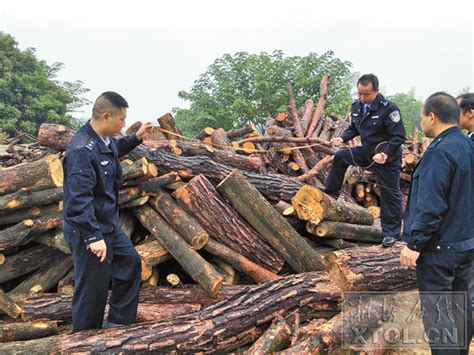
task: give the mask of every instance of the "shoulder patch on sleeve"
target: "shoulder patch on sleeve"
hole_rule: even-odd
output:
[[[401,120],[401,116],[399,111],[397,110],[392,112],[389,115],[390,119],[394,122],[396,123],[400,121]]]
[[[90,140],[83,146],[87,149],[91,151],[93,150],[95,143],[95,141],[94,140]]]

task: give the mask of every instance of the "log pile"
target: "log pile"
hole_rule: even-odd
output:
[[[232,351],[255,342],[248,353],[307,347],[308,339],[317,339],[324,325],[337,323],[343,291],[407,290],[415,287],[413,271],[397,268],[396,257],[403,245],[387,250],[379,246],[381,233],[375,216],[355,197],[367,174],[345,184],[342,198],[336,201],[321,191],[329,170],[334,152],[327,141],[341,134],[350,122],[346,119],[323,115],[328,77],[323,77],[318,103],[309,99],[302,110],[297,109],[290,83],[286,87],[289,98],[288,110],[266,120],[265,131],[259,134],[252,125],[227,131],[209,126],[191,140],[185,137],[170,114],[159,117],[159,125],[143,143],[122,160],[123,180],[119,195],[120,225],[135,246],[142,259],[142,283],[137,324],[122,328],[69,334],[71,319],[71,297],[74,281],[70,252],[61,230],[62,212],[62,171],[60,160],[74,132],[61,125],[45,124],[40,129],[37,141],[48,154],[0,170],[0,323],[7,335],[0,334],[0,352],[87,351]],[[340,344],[337,338],[318,345],[326,350]],[[137,123],[127,129],[128,134],[136,132],[141,124]],[[413,141],[418,150],[412,154],[421,155],[420,142]]]

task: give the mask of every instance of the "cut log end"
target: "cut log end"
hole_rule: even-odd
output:
[[[47,159],[49,173],[53,182],[56,187],[60,187],[63,186],[63,170],[61,160],[55,155],[50,155]]]

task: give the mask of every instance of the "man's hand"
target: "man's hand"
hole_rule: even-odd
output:
[[[373,157],[373,161],[379,164],[384,164],[386,161],[388,157],[387,154],[386,154],[382,152],[382,153],[375,154]]]
[[[136,135],[138,139],[142,140],[145,135],[151,132],[151,131],[153,127],[151,122],[146,122],[144,123],[143,123],[137,132]]]
[[[105,243],[104,240],[99,240],[99,241],[92,243],[88,246],[92,253],[93,253],[98,257],[100,258],[100,262],[103,262],[107,257],[107,248]]]
[[[342,138],[340,137],[335,137],[337,138],[332,138],[330,142],[332,146],[337,147],[338,147],[344,142]]]
[[[416,267],[416,262],[420,254],[421,253],[412,250],[405,246],[400,255],[400,260],[401,266],[408,267]]]

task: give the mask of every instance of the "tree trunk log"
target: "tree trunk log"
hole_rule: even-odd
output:
[[[311,99],[307,99],[309,100],[306,100],[302,118],[301,123],[303,134],[305,136],[311,119],[313,114],[314,106],[314,101]]]
[[[372,215],[364,208],[355,204],[345,202],[341,200],[335,200],[317,188],[309,185],[304,185],[292,199],[292,204],[301,220],[308,221],[317,226],[323,220],[342,222],[365,225],[372,225],[374,220]]]
[[[15,254],[5,256],[5,260],[0,266],[0,283],[2,283],[33,272],[41,267],[51,260],[57,260],[64,254],[56,250],[45,246],[39,245],[26,249],[22,250]]]
[[[149,180],[141,183],[139,185],[119,190],[119,205],[126,203],[138,198],[149,195],[156,195],[160,188],[167,185],[174,183],[180,180],[179,175],[175,172],[171,172],[166,174]]]
[[[232,149],[232,144],[226,133],[222,128],[217,128],[219,129],[214,130],[210,136],[213,144],[217,147],[221,149],[227,150]]]
[[[241,137],[251,133],[255,132],[256,128],[257,127],[253,124],[251,124],[246,127],[235,129],[234,129],[227,131],[226,132],[227,137],[230,139],[238,137]]]
[[[62,124],[53,124],[43,123],[40,127],[38,133],[38,142],[40,145],[54,149],[58,151],[63,151],[65,150],[75,134],[73,130],[66,126]]]
[[[259,286],[251,293],[240,293],[229,299],[214,306],[205,308],[200,311],[166,321],[134,325],[105,330],[93,330],[67,335],[50,337],[47,342],[43,340],[30,341],[22,343],[9,343],[8,348],[0,345],[0,352],[7,349],[18,353],[47,351],[52,352],[76,352],[101,351],[114,352],[139,351],[170,352],[174,351],[187,352],[200,352],[209,351],[228,352],[253,340],[260,333],[254,330],[277,316],[294,310],[304,304],[317,303],[322,300],[340,300],[340,290],[335,283],[319,272],[291,276]]]
[[[36,272],[27,278],[12,290],[8,295],[14,298],[20,294],[39,293],[46,292],[55,286],[68,272],[72,266],[72,256],[65,256],[61,259],[51,260],[50,262],[42,267]]]
[[[416,287],[416,279],[414,269],[405,268],[400,265],[400,253],[404,246],[400,241],[390,248],[385,248],[379,245],[367,247],[352,248],[336,251],[327,256],[328,264],[328,271],[340,284],[342,289],[346,291],[400,291],[412,289]]]
[[[138,208],[135,212],[137,217],[147,230],[149,230],[153,235],[168,251],[191,277],[194,280],[202,286],[211,296],[215,296],[222,285],[223,278],[213,267],[194,250],[186,242],[183,238],[168,225],[162,217],[149,206],[145,205]]]
[[[321,116],[323,112],[327,97],[327,88],[328,78],[329,78],[327,74],[325,74],[322,78],[320,85],[320,95],[316,109],[309,125],[306,133],[306,137],[312,137],[314,131],[319,119]]]
[[[272,281],[278,279],[278,275],[272,272],[265,269],[259,265],[254,263],[243,256],[234,251],[228,247],[210,238],[204,249],[208,252],[220,258],[236,268],[236,269],[252,278],[256,283],[262,283]]]
[[[148,164],[149,164],[146,158],[142,158],[135,161],[130,165],[127,165],[122,167],[122,181],[134,180],[135,179],[140,178],[147,174],[148,170]]]
[[[39,234],[56,227],[62,223],[62,213],[55,213],[57,214],[44,216],[34,220],[29,219],[19,223],[9,228],[0,231],[0,251],[27,243],[35,235]]]
[[[60,187],[63,185],[63,173],[61,161],[59,159],[56,155],[49,155],[42,159],[28,163],[20,164],[6,169],[0,170],[0,195],[4,195],[13,193],[22,188],[25,188],[32,191],[37,191],[51,188]]]
[[[13,341],[21,341],[34,339],[46,337],[54,335],[59,334],[59,328],[56,321],[51,321],[44,320],[40,321],[29,322],[13,323],[8,323],[0,325],[0,343],[3,343]]]
[[[133,213],[131,213],[124,211],[120,211],[119,218],[119,223],[120,227],[124,233],[128,238],[129,239],[131,239],[134,230],[136,225],[137,221]]]
[[[71,254],[70,249],[65,239],[64,240],[64,235],[61,228],[55,228],[44,233],[34,238],[35,242],[54,248],[60,251],[65,254]]]
[[[142,206],[146,204],[150,198],[151,197],[147,195],[132,200],[125,203],[120,204],[119,207],[121,209],[131,209]]]
[[[38,191],[33,192],[23,188],[14,193],[2,196],[0,196],[0,209],[3,214],[8,211],[18,210],[18,209],[52,204],[62,200],[63,196],[63,188],[57,188]],[[1,224],[5,224],[2,220]]]
[[[152,272],[151,268],[169,259],[170,257],[167,250],[163,246],[159,241],[150,239],[141,244],[140,244],[135,247],[137,251],[141,257],[142,261],[142,280],[146,280],[149,276],[150,277]],[[147,265],[143,265],[144,262]]]
[[[63,205],[62,200],[53,204],[49,205],[34,207],[13,211],[6,210],[0,214],[0,225],[16,224],[24,220],[29,219],[33,219],[41,217],[48,215],[55,214],[63,210]]]
[[[382,229],[378,226],[372,226],[358,225],[340,222],[334,222],[324,221],[317,225],[317,226],[308,222],[307,227],[307,231],[315,235],[320,238],[339,238],[341,239],[361,242],[382,243],[383,235]]]
[[[256,354],[266,354],[275,352],[286,348],[290,343],[291,336],[292,334],[292,330],[288,324],[284,319],[279,319],[270,326],[270,328],[243,354],[247,355]]]
[[[6,294],[0,289],[0,311],[2,311],[8,315],[10,317],[14,319],[18,318],[20,316],[22,309]]]
[[[149,203],[165,220],[176,231],[196,250],[202,249],[209,239],[209,235],[194,217],[186,212],[175,200],[172,196],[162,190],[158,192],[156,197],[150,199]]]
[[[74,271],[72,268],[59,282],[57,287],[57,291],[59,294],[66,295],[72,295],[74,290]]]
[[[300,272],[314,271],[324,269],[325,265],[324,261],[291,226],[271,205],[258,191],[255,187],[251,185],[239,171],[235,170],[217,186],[217,189],[234,207],[267,241],[276,250],[284,257],[285,261],[292,266],[295,271]]]
[[[139,304],[198,304],[204,307],[212,305],[228,299],[239,293],[253,290],[256,286],[239,285],[233,286],[223,286],[215,298],[210,296],[198,285],[186,285],[181,288],[161,287],[141,289],[139,297]],[[41,319],[45,318],[69,323],[72,319],[71,307],[72,295],[44,294],[37,295],[32,295],[26,299],[22,307],[21,312],[22,319],[28,320]]]
[[[276,273],[280,271],[284,263],[284,259],[275,251],[271,247],[219,194],[212,184],[203,175],[199,175],[188,182],[188,184],[174,191],[173,195],[181,205],[189,211],[197,218],[200,223],[216,240],[259,265],[266,269]]]
[[[186,172],[188,177],[190,172],[192,176],[202,174],[215,181],[219,181],[225,178],[233,169],[225,165],[219,164],[206,157],[201,156],[197,157],[182,157],[161,151],[155,151],[151,152],[142,148],[136,148],[130,155],[138,156],[143,155],[150,161],[156,164],[159,169],[170,171],[178,171],[181,173]],[[273,174],[262,175],[250,172],[243,172],[244,176],[263,194],[269,199],[276,201],[282,200],[289,201],[303,185],[301,182],[283,175]]]
[[[178,126],[173,117],[170,113],[166,113],[166,114],[157,119],[159,123],[161,128],[165,130],[167,130],[163,132],[168,139],[183,140],[183,138],[179,136],[183,134],[182,133]]]

